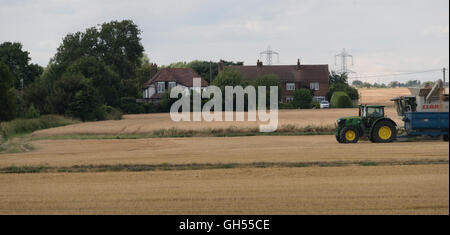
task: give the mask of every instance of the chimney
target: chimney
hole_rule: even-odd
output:
[[[297,62],[297,67],[296,65],[297,70],[300,70],[301,62],[300,64],[300,59],[298,59]]]
[[[218,64],[218,73],[221,73],[223,70],[223,60],[221,59]]]
[[[263,62],[259,60],[257,60],[257,66],[258,68],[263,67]]]
[[[155,76],[158,71],[158,67],[156,63],[151,63],[150,66],[150,79],[153,78],[154,74]]]

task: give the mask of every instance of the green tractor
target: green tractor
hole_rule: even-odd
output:
[[[359,116],[341,118],[337,120],[336,131],[336,140],[340,143],[357,143],[360,137],[368,137],[370,141],[378,143],[387,143],[395,141],[397,136],[397,125],[393,120],[385,116],[384,111],[384,106],[366,105],[359,105]]]

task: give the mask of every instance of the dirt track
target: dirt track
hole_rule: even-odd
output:
[[[355,144],[346,145],[337,143],[334,136],[254,136],[252,137],[203,137],[183,138],[100,140],[42,140],[31,143],[40,149],[28,153],[12,154],[6,154],[0,155],[0,166],[6,167],[13,166],[35,165],[65,166],[99,164],[127,164],[196,163],[243,163],[269,161],[269,162],[332,161],[399,160],[436,159],[449,159],[448,142],[438,141],[404,142],[399,142],[387,144],[377,144],[366,141]]]
[[[423,165],[419,166],[330,167],[286,168],[209,170],[148,172],[134,173],[129,172],[111,173],[31,174],[0,174],[0,214],[125,214],[448,214],[449,206],[449,165]]]

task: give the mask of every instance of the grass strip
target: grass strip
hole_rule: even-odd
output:
[[[449,159],[438,159],[434,160],[426,159],[421,160],[389,161],[339,161],[317,162],[264,162],[242,163],[203,163],[181,164],[170,164],[166,163],[160,164],[127,164],[105,165],[76,165],[68,167],[48,166],[13,166],[0,168],[0,173],[14,173],[18,174],[33,173],[70,173],[93,172],[132,172],[155,171],[171,171],[194,170],[222,169],[245,168],[262,168],[287,167],[291,168],[306,167],[332,167],[355,166],[384,166],[419,165],[444,164],[449,164]]]

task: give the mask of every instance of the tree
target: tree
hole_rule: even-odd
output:
[[[330,101],[332,96],[335,91],[343,91],[348,94],[349,97],[353,100],[359,99],[359,95],[357,89],[348,85],[347,80],[348,79],[347,74],[343,73],[344,74],[338,74],[333,71],[332,71],[329,77],[329,90],[326,95],[326,99]]]
[[[200,76],[206,80],[212,82],[210,81],[218,75],[218,70],[219,62],[216,62],[204,61],[195,60],[188,63],[184,62],[179,62],[170,64],[168,67],[171,68],[191,68],[199,74]],[[227,66],[232,65],[243,65],[243,62],[238,62],[226,61],[222,60],[223,67]]]
[[[333,71],[332,71],[330,75],[329,76],[329,85],[340,83],[342,83],[347,84],[348,76],[346,73],[339,74]]]
[[[295,90],[294,95],[294,99],[292,102],[292,103],[295,108],[306,109],[311,109],[312,107],[312,102],[313,96],[310,90],[305,88],[303,88]]]
[[[213,79],[212,85],[216,86],[220,88],[223,94],[224,94],[225,86],[232,86],[234,87],[242,84],[242,77],[239,71],[235,69],[230,68],[226,68],[225,70],[218,74],[214,80]]]
[[[360,87],[363,85],[363,82],[359,80],[354,80],[352,83],[353,86]]]
[[[82,74],[78,73],[77,74],[65,73],[62,78],[55,82],[51,102],[55,113],[79,118],[85,121],[100,120],[104,118],[104,115],[101,111],[101,106],[100,97],[96,90],[92,85],[92,80],[85,78]]]
[[[82,57],[78,59],[69,66],[66,71],[73,74],[79,73],[87,78],[92,79],[92,85],[97,89],[101,99],[101,102],[111,106],[117,107],[119,103],[121,89],[121,85],[119,75],[115,72],[108,66],[102,61],[94,57],[90,56],[88,57]]]
[[[10,71],[15,78],[13,82],[16,89],[21,89],[21,80],[22,78],[25,86],[31,83],[42,74],[43,68],[36,64],[30,64],[29,52],[22,49],[22,44],[17,42],[12,43],[10,42],[5,42],[0,45],[0,61],[8,66]]]
[[[266,105],[268,109],[270,106],[270,87],[273,86],[277,86],[278,88],[278,100],[280,101],[282,97],[281,95],[282,91],[282,86],[280,81],[277,76],[273,74],[268,74],[270,75],[266,75],[258,77],[250,83],[250,84],[254,86],[257,92],[259,86],[265,86],[266,88]],[[257,93],[258,97],[259,93]]]
[[[93,57],[102,62],[112,70],[118,74],[120,80],[128,80],[135,79],[137,68],[141,66],[144,49],[140,41],[141,39],[139,36],[141,32],[135,24],[130,20],[125,20],[121,21],[113,21],[105,23],[98,27],[87,28],[84,32],[80,32],[69,34],[64,38],[55,55],[51,60],[53,72],[59,77],[75,62],[84,57]],[[134,88],[131,94],[121,94],[121,96],[135,96],[137,92]],[[121,90],[127,92],[129,88]],[[128,83],[120,83],[127,85]]]
[[[4,121],[8,121],[14,119],[16,112],[16,100],[15,91],[13,85],[14,81],[14,77],[9,70],[8,66],[0,62],[0,122]]]

